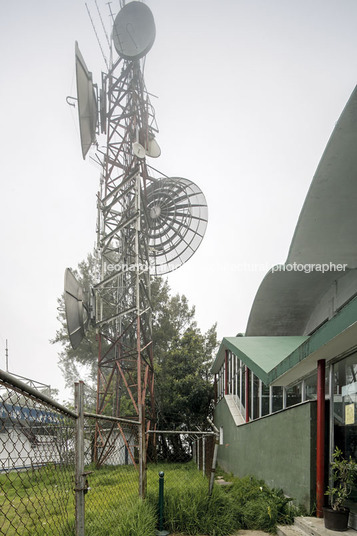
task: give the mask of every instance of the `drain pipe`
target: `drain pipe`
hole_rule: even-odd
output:
[[[317,364],[317,432],[316,455],[316,514],[319,518],[323,517],[323,513],[322,508],[324,504],[324,458],[325,436],[325,359],[320,359]]]

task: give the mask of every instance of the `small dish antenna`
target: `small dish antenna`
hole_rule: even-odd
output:
[[[204,236],[208,221],[208,213],[206,200],[204,195],[198,186],[190,180],[182,178],[165,178],[153,182],[146,190],[142,229],[146,236],[150,256],[153,261],[158,273],[163,274],[168,273],[176,269],[186,262],[195,252],[199,246]]]
[[[96,144],[96,132],[98,120],[98,107],[97,98],[92,78],[92,74],[88,70],[76,41],[75,46],[76,78],[79,121],[80,135],[81,145],[83,158],[84,160],[92,144]]]
[[[67,323],[67,328],[70,341],[72,348],[76,349],[84,337],[89,325],[90,315],[90,305],[84,301],[84,296],[85,294],[82,287],[78,282],[71,270],[68,267],[65,271],[64,286],[64,292],[65,312]]]
[[[138,1],[132,1],[124,6],[119,12],[115,19],[113,29],[113,40],[115,49],[119,56],[126,60],[130,61],[137,60],[145,56],[151,48],[155,40],[156,30],[153,14],[146,4]]]
[[[146,152],[147,156],[151,157],[152,158],[158,158],[161,154],[161,150],[154,136],[150,137],[147,143]]]
[[[139,142],[143,147],[145,151],[145,155],[154,158],[158,158],[161,154],[161,150],[159,144],[158,144],[154,135],[152,132],[148,132],[144,129],[141,129],[139,133]]]

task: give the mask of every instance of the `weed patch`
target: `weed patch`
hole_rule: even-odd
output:
[[[233,483],[225,488],[215,484],[211,498],[208,494],[208,480],[197,468],[193,462],[183,464],[149,464],[147,475],[148,487],[147,498],[143,501],[138,498],[138,474],[133,466],[103,467],[98,470],[93,467],[89,479],[90,491],[85,495],[86,513],[85,518],[86,536],[155,536],[157,527],[158,515],[158,472],[165,471],[164,512],[164,528],[172,534],[219,536],[227,536],[241,529],[254,529],[274,533],[277,524],[292,523],[295,512],[290,499],[285,497],[282,491],[271,489],[263,482],[253,477],[237,478],[230,475],[225,478]],[[0,530],[10,536],[18,534],[32,534],[38,536],[71,535],[74,530],[74,490],[73,471],[66,469],[56,468],[56,479],[45,467],[38,470],[0,475],[0,506],[3,515]]]

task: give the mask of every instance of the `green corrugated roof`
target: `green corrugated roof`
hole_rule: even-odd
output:
[[[309,338],[306,336],[287,336],[271,337],[265,336],[257,337],[225,337],[222,342],[211,372],[217,372],[222,365],[225,357],[225,349],[230,350],[247,365],[250,370],[267,385],[268,381],[268,376],[271,371],[305,341]]]

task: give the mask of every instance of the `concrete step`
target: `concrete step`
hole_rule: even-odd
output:
[[[305,533],[301,530],[294,524],[292,525],[279,525],[277,528],[277,536],[305,536]]]
[[[323,519],[319,518],[311,517],[296,517],[293,525],[285,525],[279,526],[277,530],[278,536],[341,536],[341,532],[329,530],[324,527],[324,523]],[[343,536],[357,536],[357,532],[353,529],[349,529],[343,532]]]
[[[330,530],[325,528],[323,519],[314,517],[295,517],[295,525],[301,529],[308,536],[341,536],[341,532],[337,531]],[[342,533],[346,536],[356,536],[356,531],[350,528]]]

